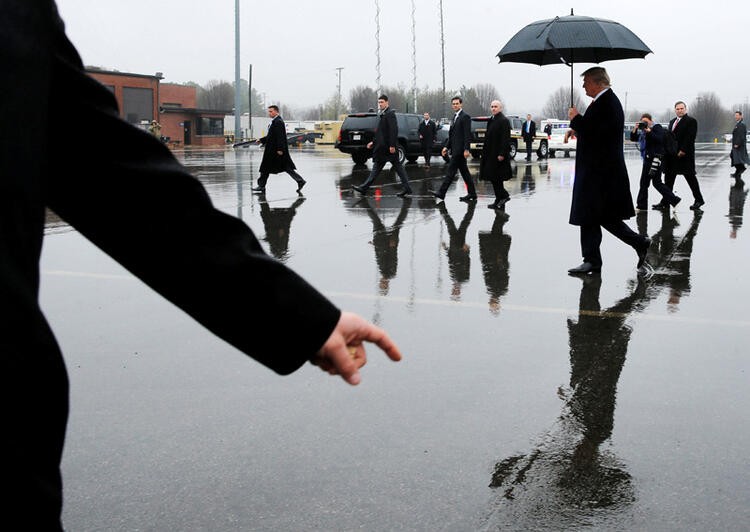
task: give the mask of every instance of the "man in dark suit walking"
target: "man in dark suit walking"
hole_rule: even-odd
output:
[[[480,175],[491,182],[495,195],[495,201],[487,207],[493,209],[503,209],[510,197],[502,182],[512,178],[512,170],[510,162],[510,125],[509,121],[502,112],[503,107],[500,101],[495,100],[491,102],[490,109],[492,115],[487,124],[480,164]]]
[[[398,125],[395,113],[389,106],[388,96],[384,94],[378,97],[379,121],[375,134],[375,139],[367,144],[367,148],[372,150],[373,166],[370,174],[362,185],[353,185],[352,188],[364,196],[368,189],[383,169],[386,163],[390,162],[400,179],[403,189],[397,195],[401,197],[408,197],[412,192],[405,169],[399,160],[398,147]]]
[[[531,156],[533,143],[536,133],[536,125],[532,118],[531,114],[527,114],[526,120],[522,126],[522,137],[525,143],[526,149],[526,161],[531,161]]]
[[[459,199],[465,202],[476,201],[477,197],[475,186],[468,168],[467,161],[470,154],[469,150],[471,138],[471,117],[462,110],[462,98],[457,96],[452,99],[451,104],[455,114],[449,131],[449,135],[445,146],[442,150],[443,157],[450,153],[450,159],[445,177],[438,191],[431,191],[431,195],[443,201],[457,171],[459,171],[467,188],[468,194]]]
[[[269,105],[268,114],[271,119],[266,136],[258,140],[257,144],[264,144],[264,152],[259,171],[258,185],[251,190],[257,193],[264,193],[269,174],[274,174],[285,172],[295,180],[298,186],[297,192],[300,193],[306,182],[297,172],[289,153],[285,124],[276,105]]]
[[[583,73],[583,89],[593,100],[583,116],[574,106],[569,109],[570,125],[576,133],[578,140],[576,155],[575,174],[569,223],[580,226],[580,235],[583,263],[567,271],[572,275],[600,272],[602,264],[600,249],[603,228],[636,250],[638,258],[637,265],[639,269],[643,266],[651,240],[635,232],[622,221],[635,215],[623,151],[624,112],[621,103],[611,89],[609,76],[604,68],[594,66]]]
[[[679,100],[675,105],[675,111],[676,117],[669,122],[668,130],[675,138],[677,145],[677,153],[673,155],[666,155],[664,162],[665,185],[671,190],[673,189],[677,173],[683,175],[689,186],[694,198],[694,203],[689,207],[694,210],[698,209],[705,204],[696,175],[695,162],[695,141],[698,127],[697,120],[687,114],[686,104]],[[670,206],[665,200],[653,205],[653,209],[666,209]]]
[[[654,122],[650,113],[643,113],[639,121],[634,127],[630,134],[630,140],[636,142],[644,141],[642,170],[636,204],[636,209],[640,211],[647,211],[648,199],[648,188],[652,182],[657,191],[662,195],[663,201],[674,207],[681,201],[661,180],[662,164],[665,153],[665,138],[668,134],[660,124]]]
[[[425,112],[423,115],[423,121],[419,124],[418,132],[422,148],[425,161],[427,167],[430,167],[430,163],[432,154],[432,148],[437,129],[435,122],[430,119],[429,113]]]
[[[746,165],[750,163],[748,156],[746,144],[747,128],[743,121],[743,116],[741,111],[735,111],[735,119],[736,123],[732,135],[732,148],[730,154],[730,161],[732,166],[735,167],[735,173],[731,176],[740,179],[742,174],[746,169]]]

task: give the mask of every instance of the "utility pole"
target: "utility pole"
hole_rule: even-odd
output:
[[[337,67],[336,69],[338,72],[337,98],[336,107],[336,113],[335,120],[338,120],[340,115],[341,95],[341,72],[345,67]]]
[[[380,52],[380,9],[378,0],[375,0],[376,16],[375,15],[376,29],[376,96],[379,96],[381,92],[381,75]]]
[[[415,11],[415,1],[411,0],[412,36],[412,80],[413,102],[413,107],[412,112],[417,114],[417,92],[416,71],[417,67],[416,62],[416,54]]]
[[[447,117],[448,115],[446,96],[445,67],[445,44],[444,37],[443,14],[443,4],[442,0],[439,0],[440,24],[440,31],[441,53],[442,75],[442,88],[443,110],[443,118]]]
[[[239,16],[240,6],[240,0],[235,0],[235,76],[234,93],[235,99],[234,121],[235,119],[234,136],[235,142],[239,142],[241,139],[241,107],[240,84],[240,20]]]

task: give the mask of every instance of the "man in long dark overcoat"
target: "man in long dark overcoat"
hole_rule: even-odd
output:
[[[510,146],[511,130],[509,121],[502,112],[503,107],[500,101],[494,100],[490,104],[491,116],[487,124],[480,164],[480,175],[491,182],[495,195],[495,201],[487,207],[493,209],[504,209],[505,203],[510,200],[510,195],[504,187],[502,182],[512,178],[512,170],[510,162]]]
[[[663,162],[664,168],[664,180],[666,185],[670,190],[674,189],[676,175],[683,175],[691,190],[695,202],[689,207],[694,210],[699,209],[705,202],[701,192],[696,172],[695,161],[695,144],[698,126],[697,120],[687,114],[687,108],[685,102],[679,101],[675,105],[675,117],[669,123],[668,130],[675,138],[677,145],[677,154],[666,154]],[[663,199],[660,203],[653,205],[657,209],[668,208],[668,203]]]
[[[737,179],[741,178],[742,173],[746,170],[746,166],[750,163],[748,156],[746,144],[747,140],[747,128],[743,121],[743,116],[741,111],[735,111],[735,126],[732,135],[732,149],[730,155],[731,165],[735,167],[735,173],[731,175]]]
[[[471,175],[468,168],[467,160],[470,154],[471,132],[471,117],[462,108],[463,102],[461,97],[457,96],[451,99],[451,105],[455,114],[449,132],[449,136],[442,150],[442,156],[451,155],[444,178],[438,191],[431,191],[432,196],[443,201],[447,192],[454,179],[457,172],[459,172],[467,188],[467,195],[460,197],[460,201],[469,202],[476,201],[477,197],[476,189]]]
[[[353,185],[352,188],[364,196],[370,186],[381,172],[387,163],[391,163],[401,181],[402,189],[397,195],[403,197],[411,196],[412,191],[403,165],[399,159],[398,146],[398,124],[395,112],[390,108],[387,94],[383,94],[378,97],[379,120],[374,140],[368,143],[367,147],[372,149],[373,166],[369,175],[362,185]]]
[[[586,274],[600,271],[602,264],[600,249],[603,228],[636,250],[638,257],[637,267],[641,269],[651,240],[636,233],[622,221],[635,215],[623,150],[624,113],[621,103],[610,87],[609,77],[604,68],[594,66],[583,73],[583,89],[593,100],[582,116],[574,106],[570,110],[571,128],[575,130],[578,140],[576,155],[575,174],[569,223],[580,226],[580,233],[583,264],[569,270],[569,274]]]
[[[430,114],[426,112],[423,115],[423,121],[421,121],[418,128],[418,132],[426,166],[430,168],[430,163],[432,154],[433,144],[436,135],[437,129],[435,122],[430,119]]]
[[[257,186],[253,188],[253,192],[264,193],[269,174],[288,173],[298,184],[297,192],[300,193],[306,182],[298,173],[289,153],[285,124],[276,105],[269,105],[268,114],[271,119],[266,136],[258,139],[257,143],[264,145],[264,153],[259,170],[260,174]]]

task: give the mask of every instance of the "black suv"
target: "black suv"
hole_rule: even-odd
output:
[[[335,146],[340,151],[351,155],[355,164],[364,164],[372,155],[372,150],[367,148],[367,144],[373,141],[379,118],[376,112],[350,113],[343,122]],[[418,132],[418,128],[422,117],[416,114],[395,112],[398,128],[398,148],[399,161],[403,164],[407,161],[413,163],[422,155],[422,150]],[[435,142],[433,146],[433,154],[439,154],[442,146]]]

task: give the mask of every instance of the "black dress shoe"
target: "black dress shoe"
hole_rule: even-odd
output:
[[[690,209],[693,210],[700,210],[701,206],[705,204],[705,202],[703,201],[695,201],[693,205],[690,206]]]
[[[582,264],[576,267],[569,269],[568,273],[573,275],[577,275],[593,273],[597,273],[601,271],[601,267],[594,266],[591,262],[583,262]]]
[[[402,191],[398,193],[397,196],[402,198],[406,198],[411,196],[411,191]]]
[[[363,195],[365,195],[367,191],[367,189],[361,186],[357,185],[352,185],[352,189]]]
[[[250,189],[255,193],[265,193],[265,187],[261,186],[257,186]]]
[[[476,195],[472,195],[468,194],[470,195],[463,196],[459,198],[460,201],[469,203],[467,202],[475,201],[477,200],[477,196]]]
[[[657,210],[666,210],[668,207],[668,205],[663,203],[652,204],[652,209]]]
[[[298,184],[297,192],[299,193],[301,192],[303,187],[306,185],[306,181],[302,181],[302,182]]]
[[[675,207],[681,202],[681,198],[679,197],[675,197],[675,201],[672,204],[673,209]]]
[[[444,200],[445,197],[444,194],[443,194],[438,191],[434,191],[430,190],[429,193],[436,198],[442,200]]]
[[[641,269],[645,262],[647,253],[649,249],[651,244],[651,240],[649,237],[645,237],[644,242],[637,250],[638,260],[637,265],[637,269]]]

